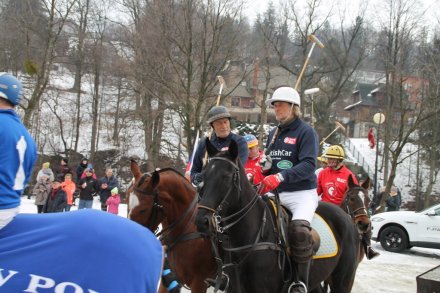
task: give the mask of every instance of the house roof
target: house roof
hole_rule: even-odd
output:
[[[360,101],[362,101],[362,105],[367,106],[374,106],[378,105],[376,99],[372,96],[373,90],[378,91],[378,87],[377,84],[372,84],[358,83],[356,86],[356,91],[355,89],[354,94],[358,92],[360,97]]]

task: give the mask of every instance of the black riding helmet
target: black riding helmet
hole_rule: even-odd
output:
[[[215,106],[208,112],[207,117],[207,123],[211,125],[212,125],[213,122],[219,119],[226,118],[231,118],[231,116],[229,112],[226,107],[222,106]]]

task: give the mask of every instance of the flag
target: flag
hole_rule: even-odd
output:
[[[373,132],[373,128],[370,128],[369,133],[368,131],[368,136],[369,146],[371,149],[375,149],[373,148],[377,145],[376,144],[375,138]]]

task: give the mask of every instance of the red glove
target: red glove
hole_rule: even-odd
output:
[[[259,193],[261,195],[262,195],[268,192],[277,188],[280,184],[280,183],[284,181],[284,180],[283,176],[279,173],[278,174],[270,175],[264,178],[262,182],[261,183],[261,187]]]

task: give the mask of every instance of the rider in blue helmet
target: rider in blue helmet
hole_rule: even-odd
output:
[[[20,119],[14,110],[15,106],[19,104],[22,96],[22,86],[20,81],[15,77],[6,73],[0,73],[0,138],[1,136],[0,145],[0,171],[0,229],[10,222],[15,216],[19,212],[20,198],[25,187],[31,175],[33,167],[37,157],[35,142],[21,122]]]

